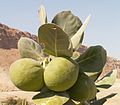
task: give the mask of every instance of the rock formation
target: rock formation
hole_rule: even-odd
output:
[[[17,43],[21,36],[23,36],[35,39],[35,36],[30,34],[29,32],[23,32],[19,30],[10,28],[9,27],[5,25],[0,23],[0,48],[5,49],[10,49],[15,48],[16,50],[17,46]]]

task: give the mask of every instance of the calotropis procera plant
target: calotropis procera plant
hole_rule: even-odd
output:
[[[15,86],[22,90],[27,91],[39,91],[41,92],[33,97],[33,102],[37,105],[88,105],[94,102],[98,89],[100,91],[104,89],[103,85],[104,86],[110,86],[114,83],[116,72],[110,73],[105,76],[98,81],[98,78],[101,73],[104,66],[106,62],[106,50],[102,46],[98,45],[89,47],[84,53],[79,52],[84,35],[84,32],[88,23],[90,19],[90,14],[87,18],[83,24],[82,24],[81,20],[70,11],[63,11],[57,14],[53,19],[51,23],[47,23],[47,17],[44,6],[41,6],[39,13],[39,17],[41,25],[38,30],[38,42],[26,37],[21,37],[18,43],[18,49],[21,55],[21,59],[14,62],[10,67],[10,77]]]

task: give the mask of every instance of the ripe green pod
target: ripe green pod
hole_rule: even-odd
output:
[[[11,80],[15,86],[22,90],[27,91],[35,91],[40,90],[43,86],[44,82],[43,81],[43,71],[44,71],[42,67],[41,66],[38,61],[28,58],[22,58],[24,59],[20,59],[15,62],[12,65],[11,63],[10,70],[10,76]]]
[[[57,91],[64,91],[68,89],[73,86],[77,79],[79,71],[79,68],[77,64],[71,59],[70,58],[68,59],[61,57],[57,57],[55,58],[49,63],[45,69],[44,74],[44,80],[46,85],[50,90]]]
[[[79,73],[78,79],[72,88],[69,89],[68,92],[71,98],[77,101],[81,101],[82,102],[83,101],[90,100],[94,98],[95,98],[97,91],[96,87],[94,83],[87,75],[83,73]]]

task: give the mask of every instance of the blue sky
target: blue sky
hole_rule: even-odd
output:
[[[75,15],[79,16],[82,21],[83,22],[90,13],[91,15],[91,19],[87,28],[85,32],[85,36],[84,39],[83,44],[90,46],[98,45],[98,44],[103,46],[107,51],[109,56],[112,56],[120,59],[120,0],[0,0],[0,23],[2,23],[14,28],[16,28],[23,31],[27,31],[33,34],[36,34],[37,36],[37,30],[39,26],[38,16],[37,13],[38,9],[42,3],[46,8],[46,9],[48,17],[48,20],[50,23],[52,19],[55,15],[57,13],[64,10],[71,10]]]

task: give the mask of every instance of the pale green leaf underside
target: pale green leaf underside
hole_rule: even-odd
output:
[[[111,71],[103,77],[100,81],[96,83],[97,88],[99,89],[97,90],[101,90],[100,91],[108,88],[113,85],[117,77],[117,70],[116,69]]]
[[[50,55],[57,56],[72,56],[73,51],[72,49],[72,45],[66,33],[58,26],[54,24],[45,24],[40,27],[38,32],[39,42],[44,44],[45,46],[44,52]]]
[[[102,72],[83,72],[90,77],[93,81],[96,81],[99,76],[101,73]]]
[[[68,101],[69,99],[69,95],[68,94],[64,92],[60,93],[56,93],[51,91],[45,91],[47,92],[42,92],[34,96],[32,100],[33,100],[33,104],[34,103],[37,105],[62,105]]]
[[[80,28],[74,35],[71,39],[71,41],[73,45],[73,49],[77,49],[79,47],[80,43],[83,38],[83,33],[85,30],[89,22],[91,16],[89,15],[86,19],[83,24]]]
[[[47,21],[47,17],[45,9],[46,8],[42,5],[41,5],[39,10],[38,11],[38,15],[41,25],[45,24]]]

